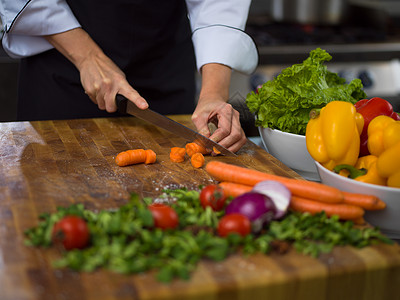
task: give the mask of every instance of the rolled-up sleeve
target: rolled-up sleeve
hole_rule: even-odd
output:
[[[247,0],[186,0],[188,8],[190,22],[193,33],[192,38],[196,55],[196,62],[199,70],[204,64],[211,63],[220,63],[228,66],[237,71],[249,74],[253,72],[257,66],[258,62],[258,52],[255,44],[252,38],[244,32],[251,1]]]
[[[1,2],[0,11],[3,21],[4,33],[2,41],[3,47],[7,54],[14,58],[19,58],[38,54],[54,47],[42,36],[64,32],[81,26],[76,19],[65,0],[32,0],[28,1],[18,0],[5,0]]]

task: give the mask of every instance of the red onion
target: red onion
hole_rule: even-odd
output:
[[[269,197],[274,203],[277,210],[275,215],[275,219],[279,219],[283,217],[286,213],[290,204],[291,194],[290,190],[283,184],[277,181],[269,180],[265,180],[267,181],[262,181],[255,185],[252,190],[253,192],[257,192],[265,195]]]
[[[249,219],[252,224],[252,231],[257,232],[261,230],[263,226],[269,223],[275,217],[276,209],[275,205],[269,197],[261,193],[253,192],[247,192],[233,199],[227,207],[225,211],[226,214],[237,213],[244,215],[249,218]]]

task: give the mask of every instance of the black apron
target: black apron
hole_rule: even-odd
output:
[[[128,82],[149,102],[150,108],[163,114],[188,114],[193,112],[195,105],[195,61],[190,28],[187,16],[185,0],[178,0],[66,0],[82,26],[109,57],[125,72]],[[69,119],[78,118],[107,117],[120,115],[116,113],[111,114],[98,108],[84,92],[76,67],[56,50],[52,49],[38,55],[21,59],[20,68],[17,119],[22,120]]]

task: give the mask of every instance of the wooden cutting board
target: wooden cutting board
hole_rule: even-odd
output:
[[[214,182],[203,169],[194,169],[188,161],[179,164],[168,161],[170,148],[174,146],[184,146],[187,141],[175,135],[131,117],[121,118],[1,123],[0,131],[0,300],[60,299],[231,299],[380,299],[400,299],[400,245],[378,245],[358,250],[350,247],[338,247],[332,253],[323,255],[316,259],[291,251],[287,254],[257,255],[246,257],[235,255],[220,263],[203,261],[189,281],[177,280],[168,285],[158,283],[152,273],[127,276],[101,270],[91,273],[78,273],[68,270],[55,270],[50,264],[60,256],[54,249],[37,249],[24,246],[24,230],[37,225],[39,213],[55,211],[57,206],[66,206],[72,203],[82,203],[89,209],[97,210],[117,207],[127,202],[131,192],[139,193],[142,197],[159,195],[162,189],[183,186],[190,188]],[[207,157],[206,161],[215,159],[289,177],[302,178],[250,141],[240,151],[237,158],[225,157]],[[157,154],[157,164],[119,167],[113,162],[117,153],[134,148],[153,149]],[[193,128],[189,116],[172,116],[176,121]]]

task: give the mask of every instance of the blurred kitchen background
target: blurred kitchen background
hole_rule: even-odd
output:
[[[282,69],[302,61],[308,57],[310,51],[318,47],[324,49],[334,57],[328,64],[328,69],[349,80],[360,78],[363,83],[365,91],[369,98],[379,96],[391,102],[396,111],[400,111],[400,1],[340,0],[253,0],[246,30],[254,39],[258,47],[260,58],[259,66],[253,75],[247,76],[235,73],[231,87],[231,94],[238,99],[245,97],[250,91],[255,90],[258,85],[274,78]],[[245,131],[251,135],[258,135],[254,127],[254,122],[248,112],[242,112]]]
[[[346,79],[361,78],[368,97],[378,96],[386,99],[392,103],[396,110],[400,112],[400,0],[389,1],[351,0],[253,0],[246,30],[255,39],[260,55],[260,63],[256,71],[250,76],[234,73],[231,87],[231,101],[242,113],[243,125],[249,136],[258,135],[255,129],[253,116],[247,111],[243,101],[247,94],[261,84],[277,75],[283,68],[302,61],[307,58],[310,51],[318,47],[323,48],[333,56],[333,60],[328,64],[328,68]],[[0,48],[0,121],[15,121],[17,87],[18,60],[12,59],[7,56],[2,48]]]

